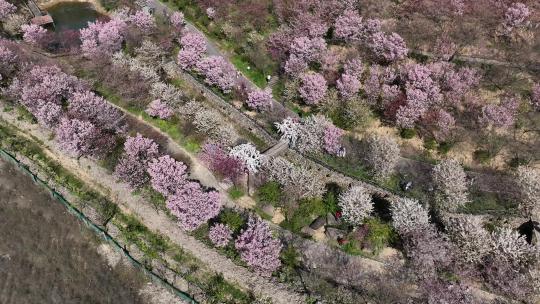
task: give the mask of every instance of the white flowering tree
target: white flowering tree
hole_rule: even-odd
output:
[[[492,244],[494,252],[497,257],[505,260],[511,264],[516,266],[521,265],[527,265],[537,260],[539,255],[538,249],[526,241],[525,236],[521,235],[515,230],[508,228],[502,228],[495,231],[492,235]]]
[[[300,165],[297,166],[284,158],[277,156],[279,157],[266,158],[263,163],[264,170],[268,177],[276,181],[283,186],[284,191],[291,197],[302,198],[321,197],[325,191],[325,178],[317,170],[308,168]]]
[[[531,167],[525,166],[520,166],[517,170],[516,177],[516,181],[520,190],[521,194],[521,199],[519,207],[523,215],[529,218],[533,218],[538,219],[540,216],[540,170]]]
[[[342,146],[342,138],[344,131],[333,125],[331,121],[325,116],[317,114],[300,120],[296,120],[290,117],[285,118],[281,123],[274,123],[281,135],[282,140],[286,140],[291,148],[295,149],[302,153],[327,153],[343,157],[345,152]]]
[[[394,171],[400,156],[400,151],[398,143],[393,138],[386,136],[371,135],[366,140],[366,154],[365,159],[373,174],[378,179],[387,179]]]
[[[338,204],[342,211],[343,216],[344,220],[352,225],[356,226],[362,224],[365,219],[370,216],[373,211],[373,203],[371,195],[367,192],[365,188],[360,186],[353,186],[345,192],[341,193],[339,197]]]
[[[405,198],[400,198],[392,203],[391,210],[393,223],[394,227],[402,236],[420,229],[426,229],[429,225],[429,215],[427,210],[417,201],[413,199]]]
[[[461,206],[462,206],[469,201],[468,196],[468,187],[466,174],[460,164],[456,160],[450,159],[442,161],[433,168],[431,175],[436,191],[436,195],[435,199],[437,203],[437,207],[441,210],[445,211],[454,212]]]
[[[459,217],[451,218],[447,227],[447,231],[452,241],[456,244],[459,249],[458,254],[461,259],[466,263],[471,263],[476,264],[481,263],[483,258],[489,253],[492,247],[491,244],[491,238],[487,230],[483,228],[481,218],[472,216]]]
[[[286,139],[290,147],[295,147],[300,133],[301,124],[296,120],[291,117],[287,117],[280,123],[276,121],[275,125],[278,131],[281,135],[281,139]]]
[[[250,173],[257,173],[261,164],[262,156],[261,154],[254,145],[250,143],[241,144],[234,147],[230,150],[229,155],[236,158],[241,160],[244,164],[247,169]]]

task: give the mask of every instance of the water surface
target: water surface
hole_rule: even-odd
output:
[[[52,17],[54,21],[56,31],[69,30],[77,30],[86,27],[88,22],[92,22],[104,15],[97,12],[93,4],[84,2],[65,2],[54,5],[47,9],[48,12]]]

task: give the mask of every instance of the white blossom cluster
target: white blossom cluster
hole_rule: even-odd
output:
[[[492,234],[492,245],[497,257],[504,259],[513,265],[525,265],[536,260],[539,255],[538,248],[530,244],[526,241],[525,236],[521,235],[515,230],[508,228],[500,228]]]
[[[257,173],[261,164],[263,156],[261,154],[254,145],[250,143],[241,144],[234,147],[230,150],[229,155],[236,158],[241,160],[244,164],[248,171],[252,173]]]
[[[393,202],[391,207],[392,217],[394,227],[400,234],[404,235],[414,231],[418,229],[423,229],[429,226],[429,215],[427,210],[415,200],[407,198],[400,198]]]
[[[221,115],[215,111],[210,109],[199,108],[199,110],[193,114],[193,123],[198,133],[207,135],[216,142],[218,142],[228,146],[237,140],[239,136],[237,132],[232,125],[228,124],[223,124],[222,121],[223,119]]]
[[[468,196],[468,187],[466,174],[460,164],[456,160],[450,159],[442,161],[433,168],[431,175],[436,191],[436,200],[438,208],[445,211],[454,212],[461,206],[462,206],[469,201]]]
[[[273,157],[264,161],[264,169],[270,179],[273,179],[283,186],[284,190],[292,196],[299,198],[321,197],[325,191],[325,183],[324,178],[318,171],[302,166],[297,166],[289,161],[282,157],[278,156],[279,157]]]
[[[342,211],[344,220],[351,224],[355,226],[362,224],[365,219],[370,216],[373,211],[373,203],[371,195],[367,192],[365,188],[360,186],[354,186],[342,193],[341,193],[339,197],[338,204]]]
[[[447,227],[449,236],[459,249],[459,254],[462,259],[463,260],[468,263],[479,263],[491,251],[491,237],[488,232],[488,231],[483,228],[481,217],[465,216],[461,217],[451,218]]]
[[[365,161],[370,168],[374,176],[379,179],[384,179],[389,177],[394,171],[400,156],[400,151],[398,143],[393,138],[386,136],[370,135],[366,140],[366,152]]]
[[[293,148],[303,153],[317,153],[323,151],[324,143],[325,130],[332,123],[325,116],[317,114],[318,115],[312,115],[299,121],[297,121],[290,117],[285,118],[281,123],[275,123],[276,126],[283,139],[287,140],[291,148]]]
[[[540,170],[531,167],[525,166],[521,166],[517,168],[516,181],[521,192],[521,196],[520,209],[523,215],[530,218],[534,218],[538,220],[540,216]]]
[[[122,67],[128,68],[130,71],[139,73],[143,78],[151,82],[159,82],[160,78],[155,69],[155,67],[151,67],[145,64],[141,61],[128,55],[126,55],[121,52],[116,52],[112,57],[113,64]]]
[[[281,138],[284,139],[288,142],[291,147],[295,147],[299,136],[301,125],[300,123],[291,117],[286,117],[281,123],[277,122],[276,121],[275,125],[281,135]]]
[[[144,40],[141,45],[141,46],[135,49],[136,58],[140,61],[147,65],[150,65],[156,67],[161,67],[162,65],[165,53],[162,48],[153,42],[149,40]]]
[[[151,96],[156,99],[160,99],[170,106],[173,107],[178,105],[182,103],[182,92],[172,85],[159,81],[152,84],[150,92]]]

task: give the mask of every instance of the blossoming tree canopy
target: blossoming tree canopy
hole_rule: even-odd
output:
[[[269,275],[280,267],[281,263],[279,257],[282,246],[279,240],[274,239],[271,231],[267,223],[256,217],[249,217],[247,228],[243,230],[235,242],[235,247],[240,253],[241,259],[254,269],[264,275]]]
[[[242,161],[249,172],[253,173],[257,173],[259,168],[261,165],[261,161],[262,157],[261,153],[257,150],[255,146],[250,143],[245,144],[241,144],[234,147],[230,150],[229,155],[238,159]]]
[[[187,166],[181,162],[174,160],[171,156],[165,155],[150,161],[147,171],[150,176],[152,188],[167,197],[176,193],[181,190],[186,181],[187,175]]]
[[[199,183],[195,182],[187,182],[180,187],[176,192],[167,199],[167,208],[178,218],[180,227],[186,230],[191,231],[197,229],[199,226],[218,215],[221,208],[221,201],[219,193],[216,191],[204,192]]]

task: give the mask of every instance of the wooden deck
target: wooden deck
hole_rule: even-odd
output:
[[[44,15],[43,13],[37,4],[32,0],[31,0],[27,2],[27,5],[30,10],[34,16],[34,17],[38,17]]]
[[[47,14],[48,15],[38,16],[31,19],[31,23],[34,24],[42,26],[49,24],[53,24],[54,22],[51,16]]]
[[[34,16],[35,17],[31,19],[31,23],[34,24],[38,25],[43,26],[50,24],[54,26],[54,22],[52,17],[46,12],[42,11],[39,7],[33,0],[28,0],[27,5],[30,10]]]

